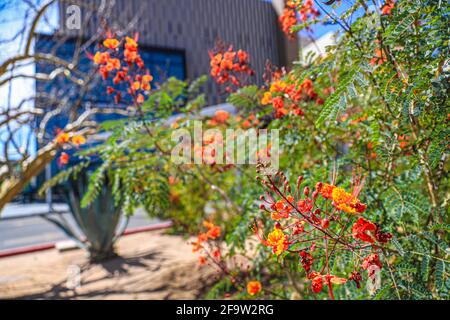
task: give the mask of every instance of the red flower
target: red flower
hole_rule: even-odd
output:
[[[302,265],[302,266],[306,272],[307,273],[309,273],[314,260],[313,256],[309,253],[305,251],[301,251],[299,254],[300,258],[300,262]]]
[[[303,214],[311,211],[313,207],[312,200],[309,198],[304,198],[306,199],[299,200],[297,203],[298,210]]]
[[[204,256],[199,256],[198,260],[199,258],[199,265],[204,265],[206,262],[206,257]]]
[[[383,233],[380,229],[378,225],[377,224],[377,229],[375,233],[375,237],[378,242],[382,243],[386,243],[394,236],[390,233]]]
[[[257,294],[261,291],[262,287],[261,283],[258,281],[249,281],[247,285],[247,292],[251,295],[253,296]]]
[[[332,199],[332,193],[335,187],[336,186],[328,184],[324,183],[326,184],[318,184],[317,188],[322,196],[327,199]]]
[[[59,165],[65,165],[69,163],[70,156],[67,153],[63,152],[62,152],[58,160]]]
[[[357,271],[353,271],[350,276],[349,279],[350,280],[354,281],[355,282],[358,289],[362,286],[361,285],[360,282],[362,281],[362,277],[360,273]]]
[[[370,254],[369,256],[364,259],[362,265],[361,264],[362,269],[367,270],[370,266],[374,265],[381,269],[382,267],[382,265],[377,254]]]
[[[364,219],[365,218],[359,218],[352,228],[352,235],[355,239],[359,239],[366,242],[374,243],[374,237],[370,234],[368,233],[377,231],[377,226],[373,223]]]
[[[109,95],[115,92],[115,89],[109,86],[107,88],[107,94]]]
[[[215,259],[220,260],[221,256],[221,252],[219,248],[215,248],[212,253],[212,255]]]
[[[320,293],[323,287],[323,279],[321,274],[317,272],[311,272],[308,276],[308,278],[312,280],[312,282],[311,286],[314,293]]]

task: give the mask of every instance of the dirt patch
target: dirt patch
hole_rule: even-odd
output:
[[[192,253],[190,245],[181,237],[165,235],[160,232],[146,232],[122,237],[117,244],[117,251],[120,257],[95,265],[88,264],[84,250],[74,250],[61,253],[56,250],[52,250],[0,259],[0,298],[39,299],[199,299],[207,288],[216,281],[217,273],[210,267],[199,267],[197,256]],[[80,283],[79,287],[73,289],[75,283]]]

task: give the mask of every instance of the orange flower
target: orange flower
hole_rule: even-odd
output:
[[[335,187],[334,185],[326,184],[327,183],[323,184],[322,185],[319,189],[320,194],[325,198],[328,199],[332,199],[332,193]]]
[[[150,83],[153,79],[153,77],[149,74],[147,74],[143,76],[142,81],[145,83]]]
[[[65,165],[69,163],[70,156],[66,153],[64,152],[62,152],[58,160],[59,164],[61,165]]]
[[[288,242],[287,237],[280,228],[275,227],[273,231],[269,233],[267,239],[266,244],[267,246],[271,246],[273,249],[273,253],[277,255],[280,255],[283,251],[287,249],[288,245]]]
[[[399,146],[401,149],[405,149],[408,146],[410,138],[411,137],[402,135],[398,137],[399,145]]]
[[[139,94],[136,99],[136,101],[138,104],[142,104],[145,100],[144,96],[141,94]]]
[[[204,256],[199,256],[199,265],[204,265],[206,262],[206,257]]]
[[[248,282],[247,287],[247,292],[252,296],[256,295],[257,294],[261,291],[262,287],[261,283],[259,281],[255,280],[253,281]]]
[[[132,50],[130,51],[137,50],[138,45],[136,40],[129,37],[126,37],[126,41],[125,48],[128,50]]]
[[[93,60],[95,64],[104,64],[110,59],[110,55],[109,52],[96,52],[95,56],[94,56]]]
[[[206,234],[208,238],[213,239],[219,238],[221,233],[221,229],[219,226],[215,226],[214,224],[210,222],[205,220],[203,223],[204,227],[206,227],[208,230]]]
[[[140,83],[139,81],[135,81],[134,83],[133,81],[133,86],[131,87],[135,90],[139,90],[140,88]]]
[[[375,57],[371,59],[370,64],[373,66],[377,64],[379,65],[383,64],[386,60],[385,58],[382,50],[377,48],[374,53],[375,53]]]
[[[290,8],[285,8],[282,14],[279,18],[279,22],[281,25],[282,30],[290,39],[294,38],[292,34],[291,29],[293,26],[297,24],[296,11]]]
[[[83,144],[86,143],[86,138],[85,140],[84,136],[78,135],[73,137],[72,138],[72,143],[73,143],[78,146]]]
[[[338,277],[331,275],[328,276],[328,277],[331,283],[336,284],[336,285],[343,284],[347,282],[347,279]]]
[[[108,48],[111,49],[116,49],[118,46],[119,45],[119,41],[117,39],[113,38],[107,38],[109,39],[104,40],[103,45]]]
[[[230,116],[228,112],[223,110],[219,110],[215,112],[215,116],[213,118],[217,123],[222,124],[226,122]]]
[[[114,69],[118,69],[117,70],[121,68],[121,64],[119,59],[115,58],[111,59],[110,59],[107,61],[106,68],[108,71],[113,71]]]
[[[214,226],[207,231],[207,236],[212,239],[216,239],[216,238],[220,237],[221,232],[221,228],[218,226]]]
[[[381,14],[384,15],[390,15],[395,3],[394,0],[387,0],[383,6],[382,6],[381,10]]]
[[[60,144],[68,143],[70,138],[68,133],[67,133],[62,132],[58,134],[56,138],[56,142]]]
[[[292,196],[288,195],[286,198],[288,202],[287,202],[283,199],[278,201],[274,204],[274,208],[276,211],[272,213],[272,218],[275,220],[279,220],[283,218],[288,218],[290,213],[291,211],[292,213],[293,208],[289,203],[293,204],[294,199]]]

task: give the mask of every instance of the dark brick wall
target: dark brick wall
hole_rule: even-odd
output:
[[[115,0],[110,19],[118,28],[123,28],[135,19],[137,23],[128,27],[129,30],[138,31],[140,35],[140,43],[149,46],[182,49],[186,52],[187,79],[192,79],[209,72],[208,50],[214,46],[215,40],[219,38],[234,45],[236,49],[241,48],[248,51],[251,57],[252,64],[257,73],[257,78],[261,77],[267,59],[278,65],[283,61],[281,57],[283,51],[279,51],[280,35],[278,31],[277,14],[270,3],[262,0]],[[206,89],[210,105],[224,101],[219,95],[218,88],[210,80]],[[87,35],[93,33],[99,23],[92,23],[92,29],[83,31]],[[91,4],[98,1],[90,0]],[[60,11],[64,14],[64,10]]]

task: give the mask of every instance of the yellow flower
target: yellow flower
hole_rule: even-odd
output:
[[[138,46],[137,42],[133,39],[129,37],[126,37],[126,43],[131,46],[133,47],[137,47]]]
[[[81,135],[77,135],[77,136],[72,137],[72,143],[74,143],[76,145],[81,145],[85,143],[86,143],[86,139],[82,136]]]
[[[116,39],[112,38],[107,38],[109,39],[104,40],[103,45],[108,48],[111,49],[116,49],[118,47],[119,43],[120,42]]]
[[[345,204],[352,200],[354,198],[352,194],[348,193],[342,188],[337,187],[333,189],[332,194],[332,198],[336,205]]]
[[[282,253],[283,251],[287,249],[287,238],[286,236],[281,229],[277,228],[273,228],[275,229],[270,233],[268,235],[267,241],[267,245],[273,247],[273,250],[274,254],[278,255]]]
[[[361,213],[365,211],[366,205],[361,203],[360,200],[350,193],[347,192],[342,188],[335,187],[332,192],[332,198],[334,202],[334,206],[338,209],[347,213],[355,214],[356,213]]]
[[[286,84],[284,81],[277,81],[273,83],[272,84],[270,88],[270,92],[273,93],[279,92],[283,92],[287,85]]]
[[[267,105],[267,104],[271,103],[272,99],[272,96],[270,92],[265,92],[261,101],[261,102],[263,105]]]

